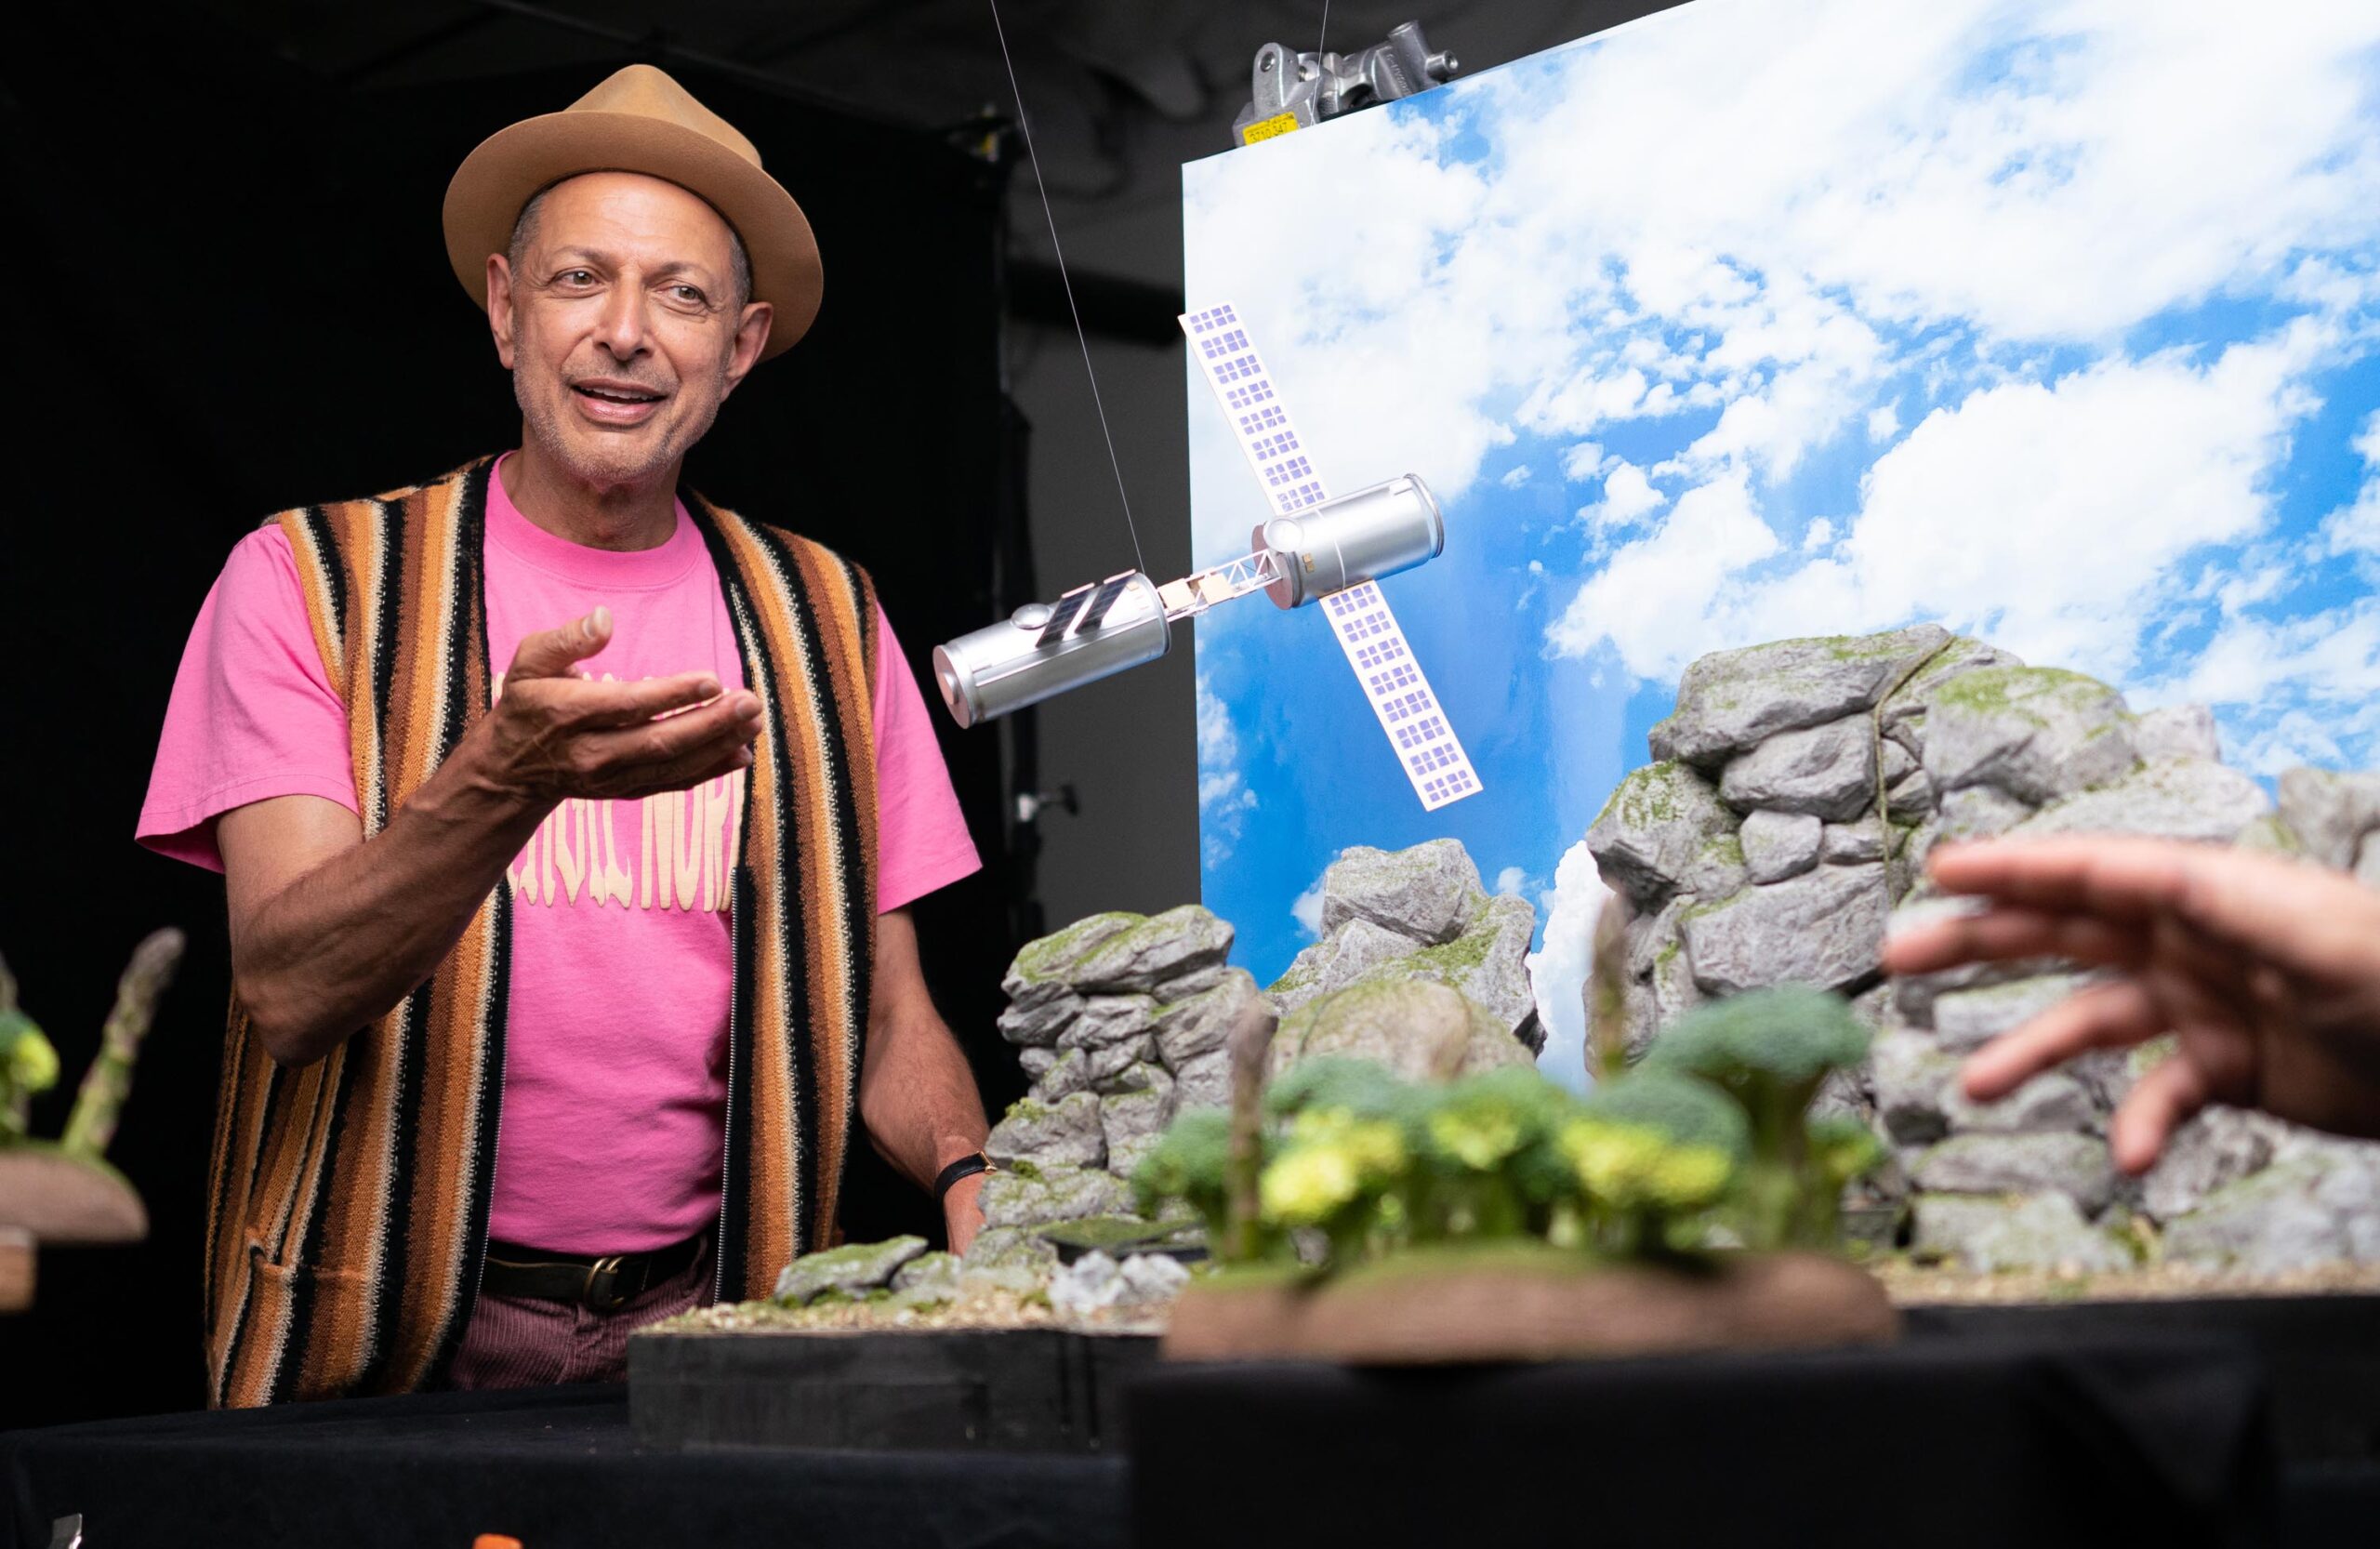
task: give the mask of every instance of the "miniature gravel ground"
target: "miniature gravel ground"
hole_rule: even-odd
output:
[[[1162,1333],[1165,1321],[1163,1307],[1104,1308],[1082,1314],[1060,1314],[1039,1293],[1023,1296],[1004,1289],[964,1292],[956,1300],[921,1306],[904,1306],[886,1302],[833,1300],[800,1308],[787,1308],[762,1301],[696,1309],[652,1326],[650,1331],[661,1333],[845,1333],[920,1331],[1047,1329],[1104,1333]]]
[[[2111,1274],[2063,1275],[2048,1272],[2010,1272],[1983,1276],[1887,1261],[1870,1265],[1897,1305],[1990,1304],[2368,1293],[2380,1291],[2380,1264],[2332,1264],[2285,1275],[2251,1275],[2164,1264]]]
[[[2332,1264],[2284,1276],[2254,1276],[2162,1264],[2117,1274],[2063,1275],[2048,1272],[2013,1272],[1980,1276],[1887,1260],[1869,1265],[1899,1306],[2005,1304],[2380,1293],[2380,1264]],[[692,1311],[651,1327],[651,1332],[675,1334],[765,1333],[848,1333],[918,1331],[1051,1329],[1112,1334],[1162,1334],[1166,1307],[1110,1307],[1081,1314],[1060,1314],[1041,1295],[990,1289],[968,1292],[952,1301],[920,1306],[834,1299],[795,1310],[759,1301]]]

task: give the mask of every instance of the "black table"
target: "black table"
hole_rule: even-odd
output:
[[[653,1448],[635,1441],[622,1388],[557,1389],[514,1395],[443,1395],[112,1422],[0,1435],[0,1486],[18,1542],[43,1549],[54,1516],[83,1512],[91,1548],[394,1544],[466,1549],[478,1531],[510,1532],[532,1549],[788,1543],[806,1549],[990,1549],[1136,1543],[1137,1549],[1451,1545],[1864,1545],[2230,1544],[2281,1543],[2374,1542],[2380,1515],[2368,1468],[2293,1474],[2277,1489],[2263,1358],[2243,1340],[2102,1332],[2082,1339],[1918,1328],[1898,1346],[1867,1351],[1388,1372],[1281,1364],[1157,1369],[1127,1389],[1131,1458],[1000,1452]]]
[[[500,1394],[455,1394],[298,1405],[268,1410],[182,1415],[0,1434],[0,1468],[16,1544],[47,1549],[50,1521],[70,1511],[84,1514],[89,1549],[199,1549],[218,1544],[248,1549],[469,1549],[478,1532],[510,1533],[530,1549],[787,1544],[816,1549],[1106,1549],[1126,1540],[1126,1477],[1122,1460],[973,1453],[873,1453],[716,1449],[684,1453],[640,1447],[630,1434],[625,1387],[613,1385]]]

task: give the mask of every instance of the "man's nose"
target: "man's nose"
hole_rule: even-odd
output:
[[[634,285],[615,285],[607,292],[597,330],[597,339],[615,359],[628,360],[647,351],[649,337],[649,320],[646,314],[647,298],[642,287]]]

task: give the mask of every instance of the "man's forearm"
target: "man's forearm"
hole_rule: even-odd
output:
[[[983,1147],[988,1133],[983,1105],[965,1055],[941,1019],[929,1009],[888,1017],[872,1028],[863,1066],[860,1099],[862,1120],[877,1151],[921,1188],[929,1188],[945,1165]]]
[[[268,1050],[284,1064],[308,1064],[387,1011],[430,976],[541,821],[548,808],[482,781],[460,758],[450,761],[403,805],[380,833],[341,852],[292,882],[258,909],[232,943],[237,989]]]

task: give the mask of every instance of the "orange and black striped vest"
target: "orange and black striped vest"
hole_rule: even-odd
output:
[[[433,1385],[462,1339],[482,1268],[502,1091],[510,896],[499,882],[430,980],[323,1060],[299,1069],[277,1066],[231,1004],[211,1165],[205,1308],[211,1404],[221,1407],[415,1390]],[[730,922],[734,963],[718,1289],[725,1300],[764,1295],[787,1260],[829,1241],[853,1125],[875,933],[877,811],[872,712],[877,642],[873,591],[864,572],[816,544],[716,508],[690,491],[682,498],[708,545],[762,723],[747,781]],[[439,765],[491,700],[483,560],[484,501],[494,459],[483,459],[418,488],[283,513],[319,652],[348,708],[355,784],[367,842]]]

